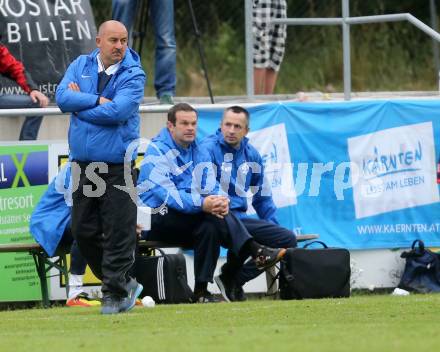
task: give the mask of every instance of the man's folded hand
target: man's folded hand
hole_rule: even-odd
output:
[[[223,219],[225,215],[227,215],[229,211],[229,201],[228,197],[217,195],[210,195],[204,198],[203,206],[202,207],[204,212],[209,213],[219,218]]]

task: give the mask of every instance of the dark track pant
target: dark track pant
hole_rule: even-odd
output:
[[[105,191],[102,195],[90,197],[84,194],[82,186],[89,185],[92,190],[96,190],[96,185],[85,176],[85,169],[88,163],[78,163],[81,169],[80,176],[77,168],[73,167],[72,172],[74,182],[79,179],[79,187],[73,194],[72,221],[72,233],[78,244],[83,255],[96,277],[102,281],[102,294],[123,297],[127,296],[126,284],[129,278],[128,274],[134,262],[134,254],[136,243],[136,225],[137,207],[128,193],[113,186],[117,185],[124,185],[124,164],[108,164],[108,173],[97,173],[105,182]],[[133,180],[133,184],[137,184],[131,168],[130,170]]]
[[[76,275],[84,275],[86,269],[87,263],[81,253],[78,245],[76,241],[75,240],[72,244],[70,252],[70,273]]]
[[[80,251],[79,247],[76,240],[74,240],[72,235],[70,223],[65,230],[59,246],[66,247],[70,247],[70,273],[76,275],[83,275],[86,269],[87,263]]]
[[[252,238],[243,226],[237,224],[237,220],[234,215],[228,214],[223,220],[211,215],[205,213],[187,214],[165,207],[161,212],[152,215],[151,224],[151,229],[147,234],[145,238],[148,240],[156,240],[170,243],[194,249],[194,270],[196,282],[212,282],[221,246],[229,248],[239,256],[244,244]]]

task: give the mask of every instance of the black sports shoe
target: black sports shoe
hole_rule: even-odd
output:
[[[195,292],[194,291],[193,302],[196,303],[217,303],[221,301],[218,299],[208,291],[206,289],[205,291]]]
[[[223,297],[227,302],[231,302],[236,301],[236,299],[234,293],[236,287],[235,283],[233,279],[224,274],[220,274],[220,275],[215,277],[214,280],[216,283]]]
[[[247,299],[245,295],[245,293],[242,286],[236,285],[235,289],[234,290],[234,295],[235,301],[240,302],[246,301]]]
[[[255,262],[258,269],[263,270],[268,268],[274,265],[282,259],[286,253],[286,249],[282,248],[272,248],[264,246],[261,246],[258,250],[257,254],[255,258]]]

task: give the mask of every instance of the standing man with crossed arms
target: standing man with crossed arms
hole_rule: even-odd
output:
[[[133,309],[137,296],[142,292],[142,286],[129,276],[129,271],[133,265],[136,240],[136,224],[137,208],[129,192],[118,186],[125,186],[124,173],[130,175],[134,185],[137,177],[133,171],[136,152],[129,156],[131,160],[125,161],[126,148],[139,137],[139,105],[144,95],[145,74],[141,67],[139,55],[127,47],[128,33],[123,23],[111,20],[103,23],[99,28],[96,40],[97,49],[88,55],[81,55],[70,65],[56,92],[57,103],[63,112],[71,112],[69,135],[69,144],[72,161],[72,172],[74,188],[72,214],[72,234],[77,241],[82,253],[96,277],[102,280],[102,314],[115,314]]]

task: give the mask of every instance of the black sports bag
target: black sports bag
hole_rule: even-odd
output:
[[[322,241],[314,241],[301,248],[289,248],[281,262],[279,276],[279,283],[280,299],[287,299],[322,298],[331,297],[349,297],[350,293],[350,255],[348,250],[340,248],[328,248]],[[321,243],[325,248],[307,248],[314,243]]]
[[[137,255],[135,261],[133,273],[138,282],[143,285],[142,297],[147,296],[151,296],[156,303],[192,303],[193,293],[187,282],[187,275],[185,258],[183,254],[165,254],[162,250],[157,249],[161,255],[157,256]]]
[[[410,251],[405,251],[400,256],[406,260],[405,268],[398,286],[400,288],[409,291],[423,293],[440,292],[440,255],[425,248],[423,241],[419,240],[415,240],[413,243]]]

